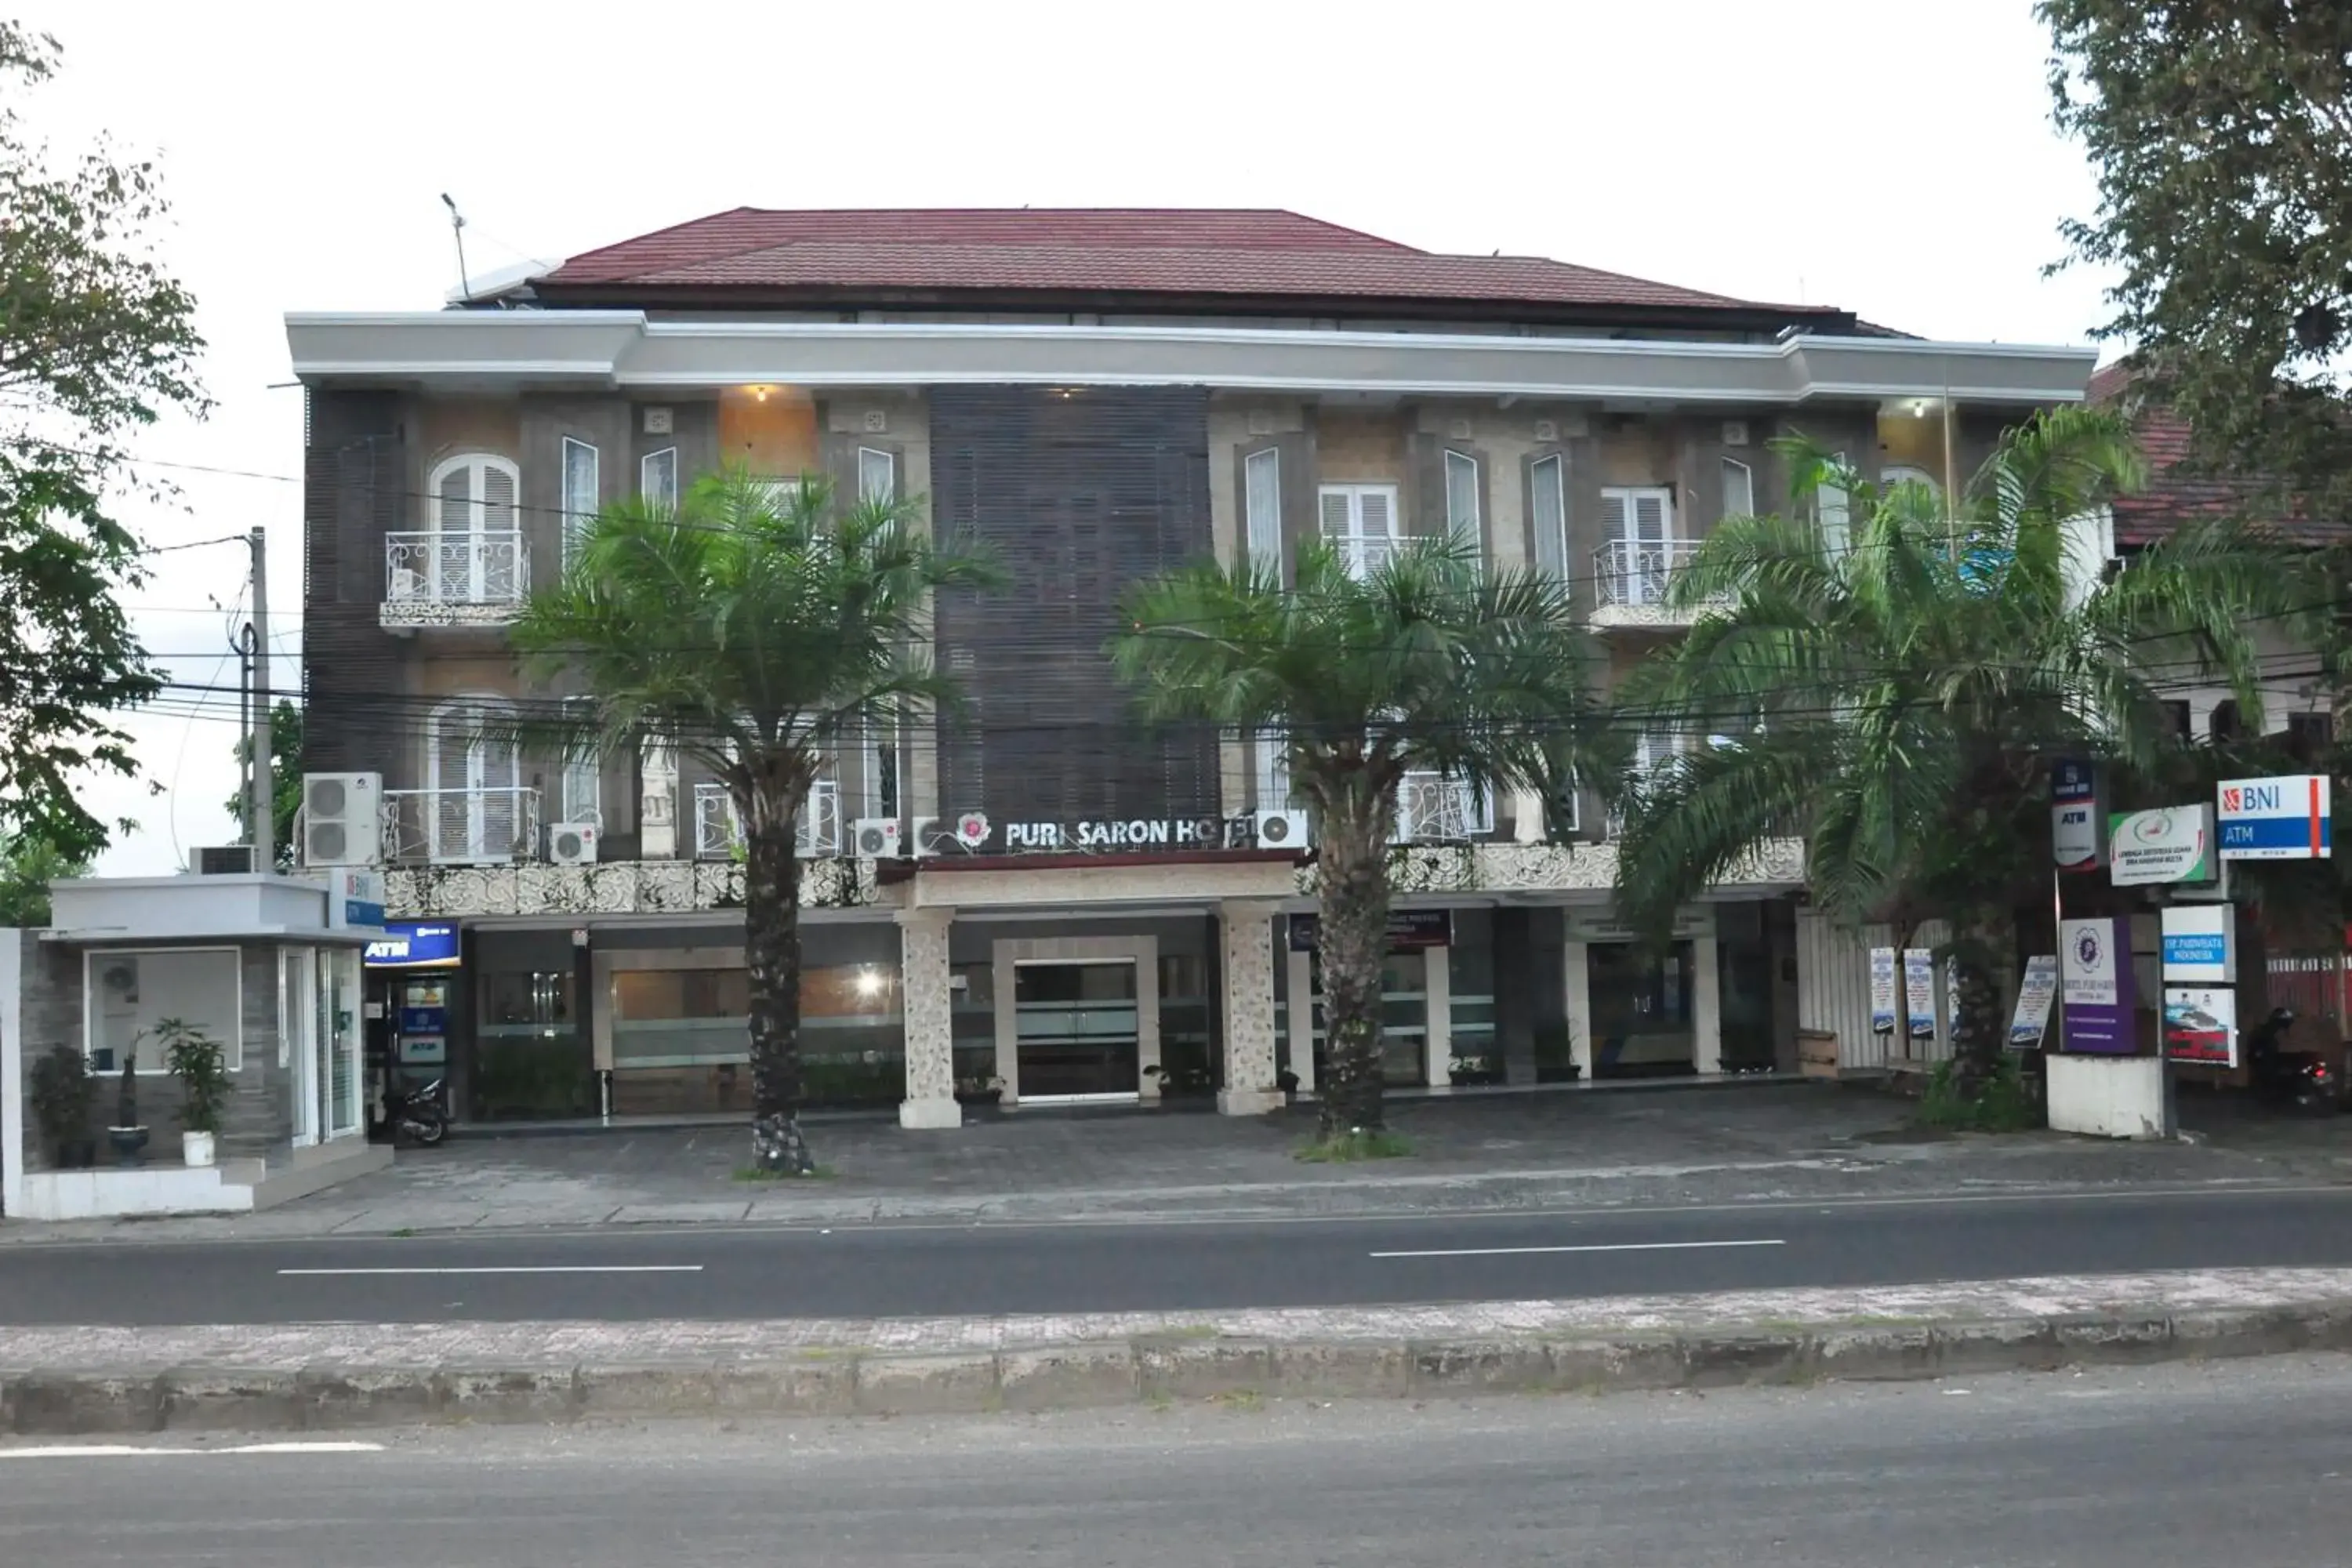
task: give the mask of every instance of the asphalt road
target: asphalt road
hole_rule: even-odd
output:
[[[1925,1283],[2033,1275],[2232,1267],[2352,1265],[2352,1188],[1784,1205],[1228,1224],[634,1229],[364,1239],[10,1247],[0,1250],[0,1324],[218,1324],[334,1321],[710,1320],[1213,1309],[1566,1298],[1652,1292]]]
[[[1190,1568],[1202,1564],[1380,1564],[1383,1568],[1572,1563],[1622,1568],[2054,1566],[2122,1568],[2227,1563],[2251,1568],[2339,1568],[2352,1534],[2352,1362],[2294,1360],[1993,1379],[1969,1384],[1445,1405],[1270,1405],[922,1422],[433,1431],[373,1440],[382,1451],[313,1453],[145,1452],[124,1457],[39,1457],[0,1447],[0,1562],[26,1568],[234,1563],[243,1568],[382,1568],[762,1564]]]

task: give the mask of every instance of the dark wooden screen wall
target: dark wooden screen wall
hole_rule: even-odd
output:
[[[963,536],[989,549],[1010,575],[1010,586],[989,594],[943,595],[936,619],[941,666],[960,678],[970,700],[963,716],[941,721],[940,810],[946,817],[977,807],[994,823],[1197,817],[1218,810],[1218,755],[1213,731],[1143,726],[1134,720],[1131,696],[1115,679],[1103,648],[1118,626],[1118,601],[1133,583],[1213,552],[1208,485],[1205,389],[938,387],[929,394],[933,516],[941,539]]]
[[[404,651],[401,640],[381,628],[385,533],[406,526],[408,465],[394,394],[312,391],[309,396],[304,477],[305,578],[302,595],[302,638],[305,721],[302,763],[304,772],[381,771],[390,775],[418,721],[401,696]]]

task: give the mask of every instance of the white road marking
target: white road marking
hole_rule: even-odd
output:
[[[435,1276],[688,1273],[703,1271],[703,1265],[612,1265],[422,1267],[288,1268],[276,1270],[279,1276]]]
[[[1787,1244],[1780,1238],[1522,1247],[1389,1251],[1376,1251],[1368,1255],[1374,1258],[1422,1258],[1554,1254],[1606,1253],[1622,1252],[1778,1247]]]
[[[119,1445],[53,1446],[32,1447],[0,1447],[0,1459],[178,1457],[221,1455],[270,1455],[373,1453],[384,1451],[383,1444],[346,1441],[268,1443],[206,1447],[143,1447]]]

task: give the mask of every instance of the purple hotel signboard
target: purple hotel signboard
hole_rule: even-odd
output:
[[[2134,981],[2127,919],[2068,919],[2062,923],[2060,955],[2063,1029],[2063,1050],[2071,1053],[2128,1055],[2138,1051]]]

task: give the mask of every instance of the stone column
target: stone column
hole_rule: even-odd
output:
[[[950,937],[954,910],[939,907],[900,910],[898,915],[902,944],[901,986],[905,1039],[905,1096],[899,1113],[901,1127],[911,1130],[960,1128],[962,1123],[961,1109],[954,1098]]]
[[[1717,938],[1711,935],[1693,940],[1694,971],[1692,981],[1695,1071],[1703,1076],[1722,1073],[1722,1047]]]
[[[1593,1019],[1591,1000],[1588,943],[1570,935],[1563,949],[1564,1012],[1570,1037],[1571,1055],[1580,1080],[1589,1081],[1593,1077],[1596,1042],[1593,1036]]]
[[[1451,1032],[1450,947],[1431,947],[1423,950],[1425,1012],[1424,1054],[1424,1085],[1437,1089],[1450,1089]]]
[[[1261,1115],[1282,1108],[1284,1099],[1276,1081],[1274,1017],[1272,918],[1278,907],[1271,902],[1233,901],[1220,905],[1222,993],[1224,1086],[1218,1093],[1219,1112],[1228,1115]]]

